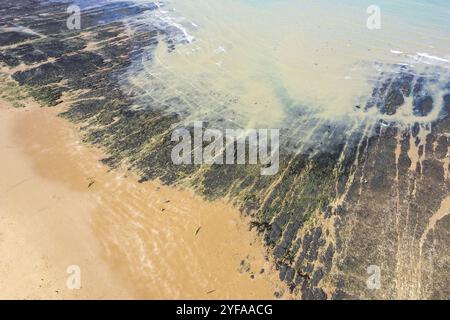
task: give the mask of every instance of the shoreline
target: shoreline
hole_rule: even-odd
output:
[[[274,292],[287,291],[278,279],[272,263],[266,260],[267,252],[255,231],[248,231],[249,221],[224,201],[208,202],[188,191],[165,186],[157,182],[138,183],[135,175],[122,169],[112,170],[99,162],[103,156],[97,148],[81,143],[81,134],[68,121],[57,116],[61,107],[41,108],[35,103],[24,108],[14,108],[3,100],[0,107],[2,161],[0,168],[2,175],[0,213],[0,253],[5,258],[0,264],[0,270],[5,276],[0,282],[1,291],[0,298],[37,299],[220,299],[273,299]],[[81,290],[68,290],[65,284],[69,275],[65,272],[69,265],[79,265],[81,270]]]

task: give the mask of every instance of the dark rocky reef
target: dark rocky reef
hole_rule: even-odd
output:
[[[182,115],[164,113],[150,105],[134,110],[138,92],[124,92],[119,79],[144,54],[148,60],[160,41],[165,41],[170,51],[177,45],[170,34],[176,31],[137,22],[133,24],[131,35],[125,21],[147,10],[158,10],[154,5],[141,6],[128,2],[109,4],[87,10],[83,13],[82,30],[68,30],[65,25],[67,4],[32,0],[3,0],[0,4],[0,62],[12,69],[22,65],[11,77],[37,100],[48,106],[55,106],[67,95],[71,104],[61,116],[83,125],[85,141],[104,147],[109,155],[103,162],[113,167],[124,163],[141,175],[141,181],[158,178],[167,184],[181,183],[192,187],[210,200],[227,196],[246,214],[253,215],[252,226],[259,231],[277,264],[281,280],[286,282],[292,292],[305,299],[396,298],[450,298],[450,250],[449,215],[437,220],[434,227],[430,228],[442,203],[449,195],[448,136],[450,132],[450,95],[445,95],[443,101],[436,101],[426,90],[426,82],[435,80],[414,74],[413,70],[402,70],[392,77],[383,77],[365,108],[377,107],[382,114],[394,116],[409,96],[414,96],[414,113],[419,118],[428,115],[442,102],[443,106],[439,116],[432,122],[400,126],[394,122],[373,122],[374,134],[368,135],[356,132],[350,143],[342,142],[328,151],[294,154],[288,151],[280,153],[280,171],[276,176],[261,176],[259,166],[245,165],[180,166],[172,164],[170,157],[174,144],[170,138],[174,126],[182,120]],[[382,285],[378,291],[367,288],[367,269],[371,264],[381,267]]]

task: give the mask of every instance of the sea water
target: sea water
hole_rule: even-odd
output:
[[[355,105],[362,103],[371,93],[373,83],[384,69],[396,64],[413,65],[419,69],[432,65],[442,67],[441,73],[450,67],[450,2],[444,1],[382,0],[377,2],[380,12],[380,29],[369,29],[366,22],[371,15],[366,10],[373,2],[356,0],[333,1],[319,0],[312,1],[304,0],[174,0],[161,7],[159,14],[164,15],[182,28],[187,42],[170,53],[164,48],[159,51],[146,70],[134,78],[134,82],[148,91],[154,90],[156,82],[161,81],[169,84],[159,98],[176,96],[183,101],[180,105],[169,107],[179,111],[186,111],[198,118],[219,118],[223,116],[232,117],[244,127],[261,126],[282,126],[295,109],[312,110],[320,117],[326,119],[346,118],[353,113]]]
[[[139,95],[136,108],[147,107],[182,115],[187,122],[206,121],[213,126],[237,126],[243,128],[285,128],[294,139],[306,141],[328,126],[349,126],[346,130],[361,129],[382,119],[408,126],[416,122],[431,122],[441,115],[442,96],[446,93],[446,82],[450,82],[450,0],[377,0],[376,2],[363,0],[172,0],[156,2],[159,9],[144,13],[140,20],[152,25],[174,29],[172,39],[161,41],[156,51],[147,59],[138,59],[123,77],[124,90],[138,90]],[[436,100],[435,110],[426,117],[418,118],[413,112],[412,102],[400,112],[388,116],[377,111],[354,107],[364,106],[370,98],[374,88],[385,78],[396,76],[399,66],[406,66],[415,73],[442,84],[427,88]],[[380,13],[376,28],[368,27],[368,20],[373,18],[373,5]],[[133,0],[139,3],[152,3],[146,0]]]

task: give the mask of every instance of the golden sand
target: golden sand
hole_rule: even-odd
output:
[[[211,299],[272,299],[274,291],[283,289],[270,262],[265,259],[266,252],[256,233],[248,230],[248,223],[237,210],[222,202],[207,202],[187,191],[164,186],[156,182],[139,184],[136,177],[124,170],[111,170],[98,161],[104,156],[95,148],[82,144],[79,132],[75,127],[57,116],[58,108],[40,108],[36,105],[21,109],[12,108],[10,104],[3,101],[0,105],[0,147],[1,151],[0,176],[0,298],[39,299],[91,299],[104,298],[173,299],[177,298],[194,299],[200,298]],[[81,289],[69,290],[66,285],[67,268],[72,265],[79,266],[81,271]]]

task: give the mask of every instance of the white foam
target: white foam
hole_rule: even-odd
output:
[[[421,57],[432,60],[436,60],[437,61],[450,63],[450,60],[435,56],[431,55],[427,53],[417,53],[418,56]]]
[[[31,29],[27,27],[21,26],[16,26],[14,27],[10,27],[2,28],[0,29],[4,32],[16,31],[17,32],[29,33],[27,34],[38,36],[42,38],[45,38],[46,36]]]
[[[167,6],[165,1],[159,1],[155,2],[150,0],[131,0],[138,4],[154,4],[157,8],[157,10],[145,13],[146,17],[144,19],[150,24],[162,29],[168,27],[172,27],[176,29],[180,32],[181,36],[179,39],[173,39],[177,42],[182,43],[188,42],[186,43],[190,44],[196,39],[188,31],[184,24],[186,19],[178,14],[174,14],[175,9],[166,8]],[[196,23],[190,22],[186,24],[192,26],[197,27]],[[114,0],[117,1],[122,1],[120,0]]]

